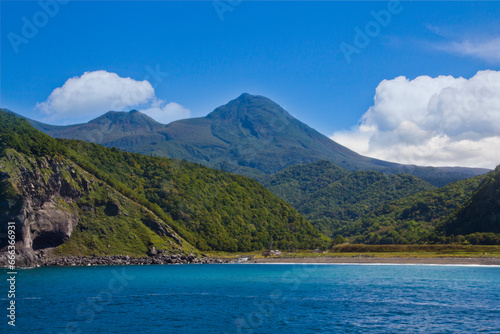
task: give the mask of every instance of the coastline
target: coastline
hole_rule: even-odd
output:
[[[481,266],[500,266],[500,257],[476,256],[433,256],[375,256],[371,255],[306,257],[300,256],[279,256],[266,258],[250,256],[229,257],[221,256],[196,255],[192,254],[158,254],[154,256],[140,257],[133,257],[120,255],[108,256],[52,256],[30,259],[22,257],[17,264],[17,268],[78,266],[135,265],[158,265],[181,264],[229,264],[233,263],[246,264],[351,264],[396,265],[458,265]],[[7,261],[0,255],[0,268],[8,268]]]
[[[342,257],[295,257],[291,258],[284,257],[264,258],[254,259],[244,262],[250,264],[254,263],[261,264],[344,264],[418,264],[441,265],[483,265],[500,266],[500,258],[496,257],[370,257],[366,256],[346,257]]]
[[[180,264],[207,264],[228,263],[232,260],[212,257],[202,255],[188,254],[166,254],[164,253],[153,256],[141,257],[135,257],[122,255],[100,256],[50,256],[37,258],[35,257],[28,257],[23,254],[21,258],[16,258],[16,268],[52,267],[83,266],[121,265],[157,265]],[[6,255],[2,254],[0,257],[0,268],[8,268],[9,266]]]

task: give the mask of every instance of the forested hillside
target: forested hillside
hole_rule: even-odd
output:
[[[487,174],[483,179],[483,181],[475,193],[452,215],[436,230],[445,234],[443,235],[466,235],[474,233],[500,233],[500,166],[493,171]]]
[[[482,175],[466,180],[455,182],[444,187],[415,194],[384,205],[350,225],[345,227],[338,232],[342,235],[351,238],[353,242],[375,244],[410,243],[420,243],[429,242],[437,226],[472,196],[486,176]]]
[[[436,188],[417,178],[407,174],[387,175],[371,171],[363,171],[349,172],[327,161],[322,161],[314,163],[293,166],[275,174],[261,178],[261,182],[277,195],[290,203],[314,225],[327,235],[335,239],[334,243],[345,241],[353,243],[380,244],[458,243],[489,244],[500,244],[500,210],[499,169],[493,172],[449,184],[440,188]]]
[[[387,203],[434,187],[422,180],[409,174],[385,175],[379,172],[371,171],[363,171],[349,172],[327,161],[321,161],[315,163],[293,166],[262,180],[263,184],[280,197],[288,201],[314,225],[327,235],[333,237],[343,233],[343,229],[351,226],[354,221]]]
[[[267,189],[254,180],[185,161],[143,155],[76,140],[54,139],[33,128],[29,123],[11,113],[1,111],[0,116],[0,179],[0,212],[2,232],[8,219],[18,219],[18,225],[30,224],[28,217],[19,214],[28,204],[34,207],[33,216],[40,215],[55,209],[74,224],[63,227],[59,216],[57,233],[49,233],[36,224],[32,237],[33,248],[56,247],[63,252],[93,254],[142,254],[153,245],[158,248],[239,251],[259,250],[267,248],[296,249],[327,248],[331,243],[319,230],[337,242],[345,241],[374,244],[435,242],[482,243],[498,243],[498,191],[498,169],[490,174],[452,183],[442,188],[437,188],[414,176],[407,174],[388,175],[374,171],[348,171],[327,161],[291,166],[275,174],[255,176]],[[233,165],[236,169],[245,167]],[[127,240],[134,234],[134,240]]]
[[[7,157],[11,151],[22,154],[40,164],[43,159],[59,160],[64,164],[76,165],[101,183],[110,187],[127,199],[139,204],[150,211],[192,245],[201,250],[221,250],[228,251],[265,249],[271,245],[282,248],[312,248],[321,246],[327,240],[324,236],[284,201],[278,198],[254,180],[222,171],[213,170],[197,164],[125,152],[97,145],[75,140],[54,139],[36,130],[23,119],[4,111],[0,112],[2,157]],[[13,172],[2,166],[3,179],[13,187],[8,191],[4,191],[1,200],[8,205],[8,199],[18,198],[22,193],[12,176]],[[95,202],[84,196],[78,199],[79,210],[84,207],[94,208]],[[29,166],[17,165],[21,172]],[[2,226],[7,222],[2,219]],[[77,229],[83,227],[77,224]]]

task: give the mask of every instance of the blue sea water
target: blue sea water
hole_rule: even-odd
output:
[[[0,300],[4,314],[0,326],[0,332],[19,333],[284,333],[419,333],[500,333],[500,267],[401,265],[286,265],[264,264],[228,264],[222,265],[120,266],[82,267],[50,267],[19,270],[16,279],[16,328],[7,325],[8,289],[5,279]],[[7,278],[7,270],[1,270],[0,274]]]

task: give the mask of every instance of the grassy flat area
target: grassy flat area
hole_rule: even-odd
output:
[[[346,244],[336,246],[332,249],[325,251],[319,251],[308,250],[293,252],[282,252],[282,258],[311,258],[334,257],[377,257],[381,258],[388,257],[411,257],[418,258],[461,257],[491,257],[500,258],[500,245],[489,246],[477,245],[357,245]],[[262,254],[262,252],[253,252],[230,253],[226,252],[211,252],[207,255],[223,258],[237,258],[251,256],[256,259],[260,259],[265,258]]]

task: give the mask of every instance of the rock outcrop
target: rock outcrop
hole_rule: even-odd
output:
[[[116,256],[104,256],[84,257],[80,256],[76,257],[69,256],[61,257],[44,257],[34,263],[35,266],[82,266],[105,265],[153,265],[176,264],[205,264],[228,263],[232,262],[234,260],[216,258],[205,256],[197,256],[193,254],[172,254],[162,253],[154,256],[142,257]]]
[[[6,228],[6,222],[15,222],[16,230],[16,250],[20,251],[18,261],[30,263],[34,255],[33,251],[48,248],[56,247],[68,240],[79,219],[78,211],[71,207],[71,203],[75,203],[81,195],[81,191],[75,186],[82,183],[83,178],[79,178],[73,166],[54,159],[40,158],[35,161],[18,154],[7,154],[5,164],[8,171],[1,174],[1,181],[10,185],[18,195],[4,201],[3,209],[1,213],[2,228]],[[0,248],[4,248],[7,244],[7,239],[3,237],[0,241]],[[65,176],[66,172],[72,179],[72,183]],[[88,188],[87,181],[85,183]]]
[[[76,228],[81,231],[90,229],[102,236],[85,239],[72,248],[72,252],[78,252],[85,247],[80,243],[89,242],[92,253],[98,252],[91,247],[100,239],[111,249],[110,242],[104,240],[124,239],[123,235],[116,236],[112,233],[130,221],[136,227],[121,233],[132,233],[126,236],[131,240],[123,242],[131,249],[144,249],[144,256],[150,248],[148,255],[159,255],[158,251],[150,245],[151,241],[144,238],[138,238],[136,234],[161,236],[166,245],[173,249],[182,250],[186,243],[173,230],[170,226],[156,216],[151,211],[127,198],[68,160],[59,157],[47,158],[32,158],[14,151],[9,151],[5,156],[0,158],[0,181],[3,196],[0,200],[0,264],[5,265],[7,259],[5,254],[8,245],[7,232],[8,222],[15,222],[15,232],[16,265],[24,266],[60,264],[60,260],[55,257],[44,259],[47,253],[54,254],[53,250],[69,240]],[[110,231],[105,231],[101,226],[93,226],[92,222],[100,222],[104,217],[111,222],[107,226]],[[72,259],[72,257],[61,257],[61,259]],[[103,258],[105,262],[112,261],[107,258]]]

